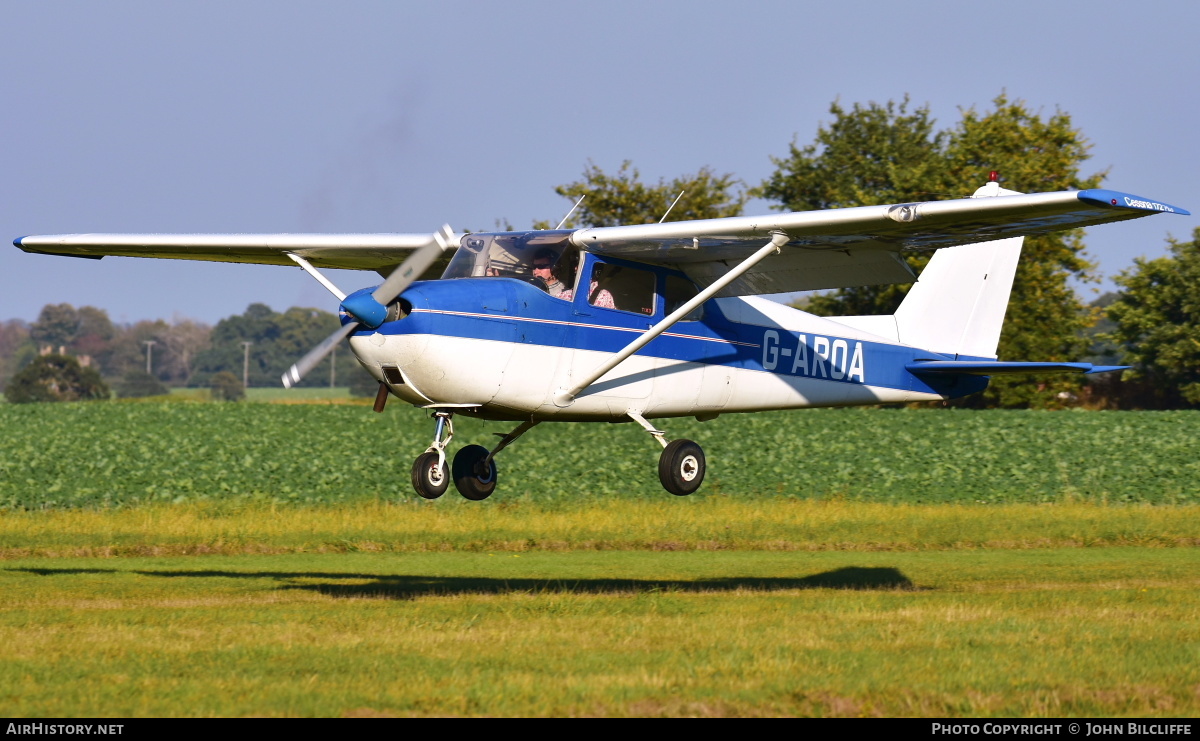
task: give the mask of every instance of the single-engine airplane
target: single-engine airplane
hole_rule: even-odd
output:
[[[284,386],[294,385],[346,337],[357,360],[380,384],[374,409],[381,412],[390,394],[429,411],[436,424],[432,442],[411,468],[417,494],[430,500],[444,494],[451,480],[468,500],[491,496],[497,484],[496,454],[543,421],[635,422],[662,444],[657,473],[664,488],[676,496],[694,493],[705,478],[705,454],[696,442],[668,438],[650,420],[689,416],[705,422],[725,413],[952,399],[984,390],[993,374],[1041,372],[1097,373],[1121,369],[1084,363],[1000,361],[995,354],[1024,236],[1187,210],[1110,189],[1023,194],[1001,188],[994,174],[971,198],[615,227],[457,234],[447,225],[434,234],[92,234],[20,237],[13,243],[24,251],[98,259],[109,255],[301,266],[339,299],[342,327],[287,370]],[[915,282],[894,315],[822,318],[758,297],[763,294]],[[455,414],[520,423],[493,446],[467,445],[447,461]],[[381,285],[344,295],[317,267],[371,269],[386,277]],[[905,252],[936,250],[918,278],[906,264]]]

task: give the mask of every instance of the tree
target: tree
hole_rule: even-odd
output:
[[[94,368],[81,366],[74,357],[55,354],[48,354],[39,357],[16,374],[6,386],[5,395],[9,402],[18,403],[104,400],[110,398],[110,391]]]
[[[148,349],[151,354],[151,372],[161,380],[166,380],[170,377],[165,372],[165,359],[167,346],[163,338],[169,328],[164,320],[141,320],[130,326],[122,327],[110,344],[106,372],[112,377],[120,378],[127,373],[139,369],[144,372],[147,366],[147,342],[152,342]]]
[[[243,314],[224,318],[212,329],[209,347],[195,354],[192,367],[194,383],[205,384],[213,373],[227,371],[242,379],[247,349],[243,343],[249,342],[248,373],[250,386],[277,386],[284,372],[302,356],[322,341],[338,327],[338,318],[332,313],[312,308],[293,307],[280,314],[263,304],[256,303],[249,306]],[[336,362],[336,377],[349,380],[352,373],[359,372],[357,363],[343,342],[333,357],[305,377],[298,385],[311,387],[329,385],[329,362]]]
[[[68,347],[72,353],[78,357],[88,357],[103,370],[109,370],[111,344],[117,332],[105,310],[90,306],[82,306],[76,313],[78,324]]]
[[[45,305],[41,311],[38,318],[30,327],[30,336],[40,347],[48,347],[52,353],[71,344],[79,327],[80,321],[78,313],[72,305],[65,303],[53,305]]]
[[[134,369],[126,372],[115,385],[117,396],[121,398],[137,398],[166,395],[170,390],[157,378],[143,369]]]
[[[1153,259],[1136,258],[1134,267],[1119,274],[1113,281],[1123,289],[1107,308],[1106,315],[1116,326],[1105,338],[1117,344],[1125,361],[1135,367],[1127,375],[1130,381],[1141,386],[1145,393],[1144,403],[1161,407],[1200,406],[1200,228],[1196,228],[1189,243],[1169,239],[1169,256]]]
[[[655,223],[670,209],[667,221],[677,221],[740,216],[748,198],[739,181],[730,174],[718,175],[706,166],[692,175],[684,175],[668,181],[661,179],[655,186],[641,182],[639,171],[626,159],[615,175],[609,175],[589,160],[581,180],[556,187],[554,191],[574,203],[581,196],[586,196],[564,227],[577,228],[581,226],[595,227]],[[535,224],[534,228],[546,229],[554,227],[557,222],[542,221]],[[685,195],[671,208],[680,193]]]
[[[945,191],[962,194],[972,192],[986,172],[997,169],[1009,187],[1026,192],[1042,192],[1099,187],[1105,172],[1084,176],[1079,171],[1090,147],[1080,131],[1074,128],[1069,114],[1059,111],[1045,119],[1028,109],[1022,101],[1011,101],[1003,94],[994,99],[994,110],[980,115],[973,110],[964,111],[958,127],[950,133],[946,154]],[[1094,280],[1094,267],[1085,257],[1081,230],[1025,238],[998,349],[1001,358],[1020,360],[1077,361],[1087,351],[1085,332],[1095,317],[1070,286],[1069,280]],[[1080,391],[1083,379],[1075,374],[1039,376],[1033,384],[1029,378],[1005,376],[993,378],[987,391],[975,399],[965,400],[967,405],[985,404],[1006,407],[1057,407]]]
[[[1001,93],[989,111],[964,110],[956,127],[938,132],[926,106],[910,112],[907,98],[899,103],[856,105],[848,112],[836,103],[831,107],[834,123],[819,128],[815,144],[801,148],[792,143],[790,157],[776,160],[777,169],[753,194],[777,201],[780,210],[805,210],[968,196],[985,181],[988,171],[998,170],[1006,187],[1027,192],[1097,188],[1104,173],[1082,176],[1079,167],[1088,156],[1088,142],[1061,110],[1046,118]],[[1017,360],[1075,360],[1086,350],[1082,334],[1093,318],[1068,284],[1070,279],[1091,280],[1092,265],[1083,257],[1083,242],[1078,232],[1026,238],[998,351],[1001,358]],[[997,377],[984,394],[959,401],[959,405],[1059,407],[1080,385],[1078,377],[1043,376],[1035,384],[1024,378]],[[910,285],[852,287],[810,298],[803,309],[826,316],[894,313]],[[919,271],[929,256],[909,256],[909,264]]]
[[[345,382],[348,386],[351,396],[362,397],[374,397],[378,392],[379,386],[379,382],[364,369],[360,367],[351,371]]]
[[[830,107],[834,122],[818,129],[815,142],[800,148],[793,139],[787,158],[772,158],[777,170],[751,194],[777,202],[779,211],[804,211],[933,199],[942,187],[946,132],[937,132],[927,105],[910,112],[908,97],[899,102],[856,104],[848,111],[835,101]],[[832,294],[811,296],[803,309],[824,316],[892,314],[909,288],[908,284],[843,288]],[[919,254],[905,258],[916,273],[926,264],[929,255]]]
[[[170,373],[171,377],[182,385],[186,385],[190,382],[193,372],[193,365],[196,355],[209,347],[212,328],[206,324],[176,317],[162,337],[167,353],[162,366]]]
[[[210,382],[210,386],[212,397],[217,400],[226,401],[238,401],[245,398],[245,389],[237,376],[227,371],[222,371],[212,375]]]
[[[36,354],[29,339],[29,329],[25,322],[15,319],[0,323],[0,391],[6,385],[9,378],[22,364],[22,360],[29,361]],[[23,358],[26,353],[29,357]]]

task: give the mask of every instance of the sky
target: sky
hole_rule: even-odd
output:
[[[492,229],[503,219],[522,229],[537,219],[559,220],[571,206],[552,189],[578,179],[589,161],[610,172],[628,159],[652,182],[709,167],[757,186],[793,142],[810,143],[836,99],[844,105],[911,97],[949,129],[965,107],[985,110],[1002,91],[1048,116],[1062,109],[1093,145],[1084,173],[1107,170],[1106,186],[1200,212],[1200,193],[1189,170],[1200,163],[1200,97],[1192,80],[1200,68],[1200,4],[1193,0],[965,3],[609,1],[273,2],[32,2],[5,0],[0,11],[7,42],[0,47],[0,168],[0,319],[34,320],[47,302],[101,307],[117,322],[189,318],[213,323],[260,301],[279,311],[294,305],[336,310],[333,297],[298,268],[108,257],[100,261],[25,254],[8,243],[19,235],[88,232],[432,232],[446,222],[458,230]],[[1167,235],[1188,239],[1200,219],[1165,215],[1090,229],[1085,242],[1104,279],[1080,289],[1088,301],[1136,258],[1164,255]],[[329,271],[344,291],[379,283],[373,272]],[[767,212],[770,204],[754,200],[746,213]]]

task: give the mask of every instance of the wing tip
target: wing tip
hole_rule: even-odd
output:
[[[1104,189],[1079,190],[1076,195],[1080,200],[1090,204],[1104,207],[1125,209],[1155,213],[1171,213],[1188,216],[1192,213],[1186,209],[1123,192]]]

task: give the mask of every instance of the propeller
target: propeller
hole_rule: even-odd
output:
[[[373,329],[381,325],[386,318],[388,305],[406,289],[452,245],[453,231],[449,225],[443,225],[441,229],[433,235],[433,240],[413,253],[402,263],[370,295],[363,292],[352,294],[343,300],[341,308],[354,319],[343,325],[289,368],[282,377],[283,386],[289,388],[297,383],[329,354],[337,344],[362,326]]]

